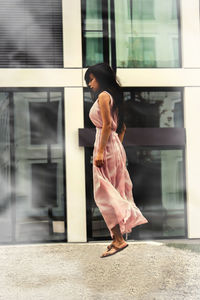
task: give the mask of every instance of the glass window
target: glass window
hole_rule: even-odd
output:
[[[119,0],[115,0],[115,17],[116,39],[116,45],[117,67],[151,68],[154,67],[180,67],[180,63],[178,59],[179,58],[177,48],[174,52],[173,38],[179,39],[179,31],[178,18],[171,19],[172,2],[177,0],[163,1],[165,0],[154,0],[150,6],[150,1],[128,1],[126,6],[124,1]],[[177,6],[172,6],[174,7],[173,11],[177,12]],[[149,16],[145,13],[146,9],[150,12]],[[131,17],[130,11],[135,11]],[[130,37],[134,40],[130,44]],[[126,17],[130,15],[130,19]],[[144,6],[142,5],[146,2]],[[142,17],[144,12],[144,17]]]
[[[129,19],[153,19],[154,17],[154,0],[127,0],[128,8],[128,15]]]
[[[178,5],[177,1],[179,0],[171,0],[171,7],[172,11],[171,9],[172,13],[172,19],[177,19],[177,14],[178,10],[177,9]]]
[[[0,90],[0,145],[1,149],[0,172],[0,187],[1,191],[0,196],[0,202],[4,209],[1,210],[0,221],[0,242],[65,241],[66,235],[65,196],[64,165],[63,108],[63,89],[35,89],[33,88],[29,90],[21,88],[16,90],[12,89],[6,91]]]
[[[58,130],[57,125],[58,127],[58,112],[59,102],[57,101],[49,102],[51,103],[45,102],[31,102],[30,100],[29,105],[30,127],[30,136],[31,140],[30,143],[33,144],[52,144],[50,143],[57,144],[58,142],[58,136],[57,134]],[[39,118],[40,122],[36,122]]]
[[[155,43],[155,38],[153,37],[143,37],[137,38],[129,37],[129,48],[128,46],[129,52],[128,59],[130,68],[131,67],[141,67],[139,68],[146,67],[152,67],[150,68],[156,67],[156,62]]]
[[[124,100],[125,117],[125,121],[126,127],[135,128],[184,128],[183,119],[183,108],[182,91],[176,88],[164,88],[160,89],[151,87],[147,89],[143,88],[138,88],[123,88]],[[84,91],[85,107],[85,113],[84,117],[85,123],[85,127],[93,127],[92,123],[88,116],[89,110],[92,104],[92,100],[90,98],[90,92]]]
[[[87,23],[87,28],[85,29],[89,29],[93,27],[91,26],[95,26],[92,28],[98,30],[102,27],[102,8],[101,1],[97,0],[87,0],[86,3],[86,17],[88,22]]]
[[[123,1],[119,0],[107,1],[99,1],[95,0],[90,8],[90,0],[82,0],[83,32],[83,66],[87,67],[92,64],[98,63],[104,61],[119,68],[176,68],[181,67],[180,54],[180,39],[179,16],[180,7],[179,0],[129,0]]]
[[[146,90],[138,88],[137,90],[136,88],[129,91],[124,91],[125,107],[125,120],[126,126],[132,128],[136,127],[143,128],[162,128],[166,127],[171,128],[179,127],[179,128],[183,127],[183,108],[182,95],[181,91],[175,89],[173,90],[164,89],[160,91],[155,90],[151,89]]]
[[[145,146],[138,144],[134,146],[128,146],[124,145],[127,157],[127,166],[133,185],[133,194],[135,202],[150,223],[134,227],[132,233],[128,234],[128,238],[133,239],[186,237],[186,222],[185,187],[185,150],[183,145],[170,145],[161,146],[158,139],[156,144]],[[132,88],[124,87],[125,115],[125,122],[127,129],[132,128],[144,128],[143,134],[145,135],[145,128],[153,139],[154,128],[164,128],[169,128],[173,134],[173,130],[184,127],[183,112],[183,98],[182,89],[176,88]],[[93,195],[92,163],[93,147],[86,146],[85,151],[87,210],[88,230],[88,240],[110,239],[110,234],[103,218],[94,200]],[[84,112],[85,128],[93,128],[94,126],[88,116],[89,111],[93,103],[87,88],[84,89]]]
[[[92,65],[103,61],[103,28],[102,7],[102,1],[94,0],[86,0],[82,5],[83,8],[85,12],[85,17],[83,23],[83,36],[85,43],[85,50],[84,48],[85,55],[84,60],[85,58],[84,65]]]
[[[0,68],[59,68],[63,67],[63,52],[62,29],[62,0],[31,0],[21,1],[1,0],[0,19]]]
[[[100,32],[95,32],[97,33],[91,32],[87,32],[85,33],[86,41],[86,60],[88,65],[92,65],[98,62],[102,62],[103,60],[103,44],[102,33]]]

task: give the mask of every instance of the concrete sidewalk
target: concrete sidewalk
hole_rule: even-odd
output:
[[[127,299],[142,300],[191,299],[196,300],[200,299],[200,253],[187,249],[182,249],[176,248],[185,244],[195,246],[200,249],[200,240],[178,240],[128,241],[129,246],[122,251],[112,256],[104,258],[100,258],[100,256],[110,242],[70,243],[42,244],[33,244],[9,246],[0,245],[0,268],[1,272],[0,281],[0,299],[11,300],[31,299],[38,300],[93,299],[98,300],[120,299],[125,300]],[[167,243],[174,244],[174,247],[167,246]]]

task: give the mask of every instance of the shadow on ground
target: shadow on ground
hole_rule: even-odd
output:
[[[193,252],[200,253],[200,244],[192,244],[176,243],[166,243],[165,245],[169,247],[180,248],[178,249],[187,250],[191,250]]]

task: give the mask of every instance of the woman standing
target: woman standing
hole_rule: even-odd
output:
[[[101,213],[110,232],[113,242],[107,248],[107,250],[99,257],[104,257],[112,255],[122,250],[128,246],[122,235],[131,232],[133,227],[141,224],[148,223],[148,220],[144,217],[134,201],[132,191],[133,186],[126,166],[126,153],[122,143],[126,128],[124,123],[123,104],[123,97],[122,90],[111,67],[106,63],[100,63],[89,67],[85,74],[85,80],[91,91],[93,99],[96,99],[89,112],[89,116],[92,122],[96,127],[96,133],[93,154],[93,188],[95,201]]]

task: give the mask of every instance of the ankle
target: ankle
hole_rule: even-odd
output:
[[[126,241],[122,238],[118,238],[114,240],[116,241],[114,242],[120,243],[124,243]]]

